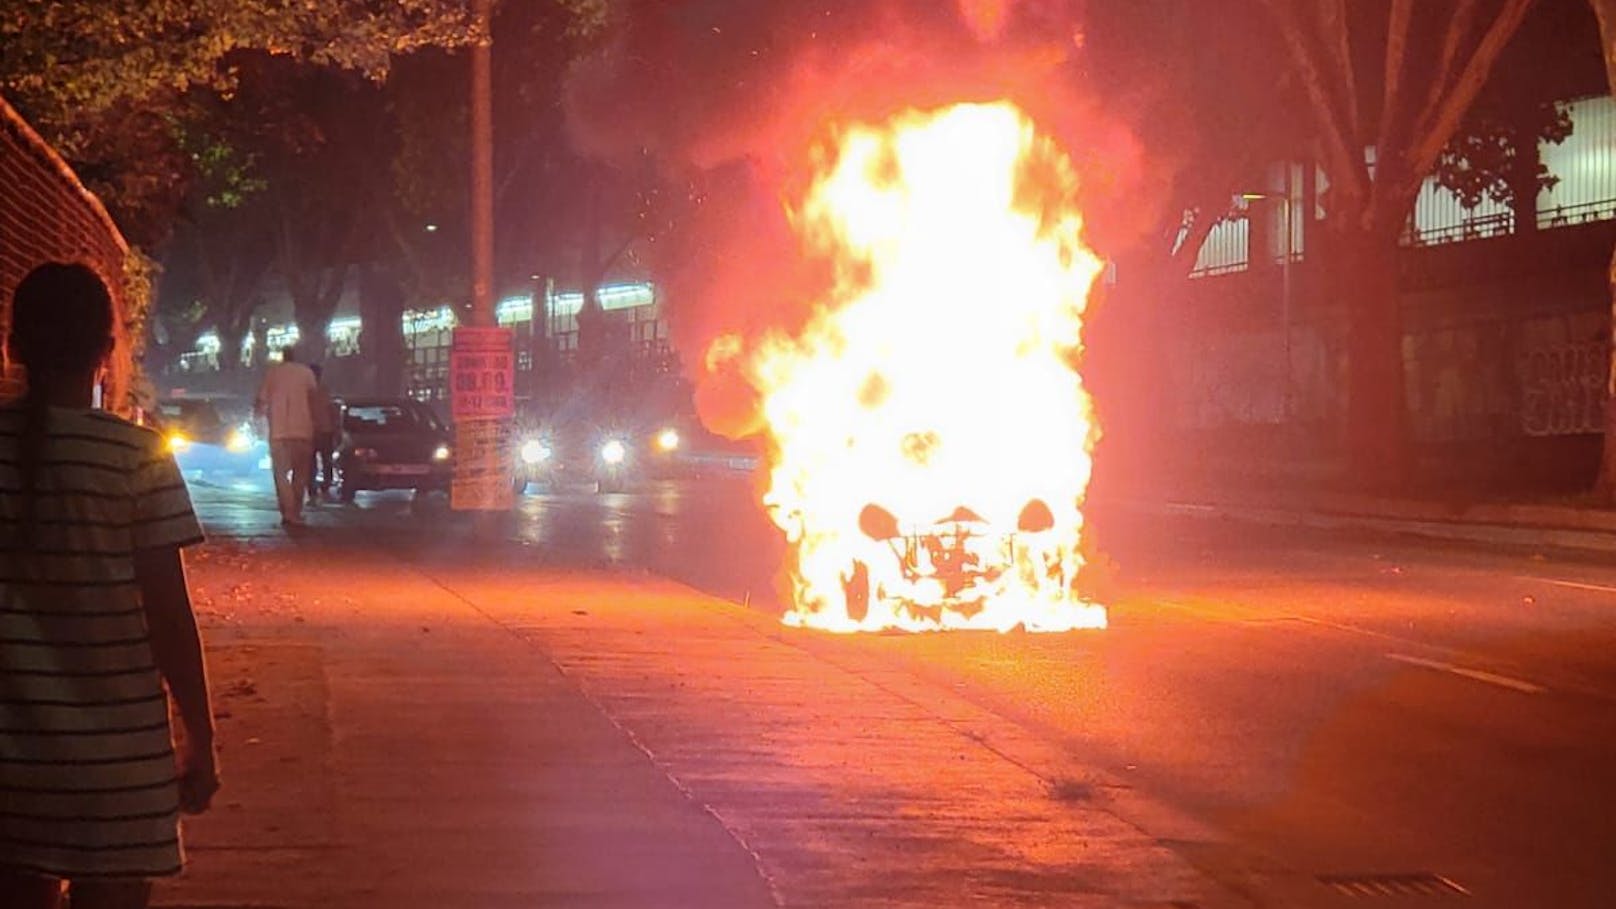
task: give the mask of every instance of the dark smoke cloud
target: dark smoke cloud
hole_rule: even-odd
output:
[[[1137,143],[1086,87],[1079,0],[626,0],[609,44],[569,72],[566,95],[569,130],[580,149],[611,161],[649,153],[697,185],[695,212],[681,222],[677,237],[660,244],[656,275],[667,289],[675,340],[695,378],[704,419],[718,429],[745,433],[751,408],[743,388],[702,371],[702,354],[711,340],[728,331],[750,336],[768,328],[798,325],[823,286],[824,274],[804,257],[788,223],[785,206],[807,187],[809,151],[831,123],[879,120],[904,109],[1011,98],[1066,147],[1078,164],[1092,241],[1103,253],[1109,244],[1124,243],[1153,217],[1141,209],[1143,168]]]

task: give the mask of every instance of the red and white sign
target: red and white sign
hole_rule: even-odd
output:
[[[461,421],[455,425],[455,459],[451,491],[451,508],[457,511],[507,511],[514,507],[513,468],[509,424],[503,421],[489,419]]]
[[[514,388],[514,335],[510,329],[473,327],[454,330],[450,359],[451,412],[455,423],[456,443],[450,506],[456,511],[504,511],[514,507],[509,445],[509,422],[515,411]]]
[[[479,328],[461,327],[454,330],[450,359],[450,384],[452,417],[455,421],[488,419],[507,419],[514,415],[514,336],[511,330],[503,328]]]

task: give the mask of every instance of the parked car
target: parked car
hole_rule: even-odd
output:
[[[428,406],[408,399],[345,399],[340,405],[342,432],[337,453],[339,492],[343,502],[353,502],[358,492],[403,489],[420,492],[448,490],[452,479],[451,431]]]

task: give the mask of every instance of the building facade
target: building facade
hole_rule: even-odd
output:
[[[564,382],[577,364],[584,295],[577,291],[559,291],[549,283],[537,292],[507,296],[497,302],[497,324],[512,329],[516,336],[518,396],[530,398],[541,396],[546,385]],[[670,373],[677,370],[658,288],[649,282],[621,282],[602,286],[597,293],[613,362],[634,373]],[[461,321],[455,306],[445,305],[427,310],[408,310],[401,315],[405,362],[403,392],[422,402],[447,402],[449,357],[454,329]],[[170,383],[206,388],[222,371],[227,355],[246,368],[275,358],[277,352],[293,344],[305,349],[297,325],[287,321],[268,323],[246,337],[239,351],[225,352],[216,332],[202,333],[194,348],[170,366]],[[338,389],[359,374],[356,362],[363,348],[364,323],[359,315],[344,314],[331,319],[320,351],[303,351],[306,358],[324,362]]]

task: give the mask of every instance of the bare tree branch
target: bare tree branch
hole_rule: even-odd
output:
[[[1425,100],[1418,114],[1408,127],[1414,129],[1432,120],[1443,99],[1449,95],[1462,67],[1461,52],[1473,29],[1480,7],[1481,0],[1458,0],[1458,6],[1446,23],[1442,49],[1436,70],[1432,74]]]
[[[1413,11],[1413,0],[1393,0],[1388,26],[1380,120],[1376,148],[1381,149],[1394,147],[1401,129],[1401,113],[1405,101],[1401,81],[1407,62],[1408,41]]]
[[[1296,5],[1288,0],[1263,0],[1274,16],[1301,77],[1302,86],[1312,104],[1321,131],[1324,157],[1328,164],[1333,183],[1344,193],[1367,201],[1370,193],[1369,177],[1363,161],[1359,138],[1350,111],[1341,109],[1329,88],[1330,84],[1320,64],[1319,54],[1309,34],[1311,30],[1298,15]]]
[[[1460,53],[1473,28],[1477,16],[1480,10],[1481,0],[1457,0],[1457,7],[1448,20],[1440,58],[1432,82],[1433,89],[1429,106],[1433,110],[1438,99],[1449,91],[1460,67]],[[1422,110],[1420,122],[1428,118],[1430,110]]]
[[[1426,119],[1422,119],[1410,137],[1409,154],[1405,162],[1407,179],[1418,181],[1432,169],[1442,148],[1452,136],[1465,112],[1470,108],[1483,87],[1498,57],[1518,29],[1534,0],[1504,0],[1504,5],[1487,30],[1450,90]],[[1406,192],[1408,187],[1391,187],[1400,195]]]
[[[1318,37],[1321,44],[1329,53],[1336,72],[1337,82],[1342,88],[1342,96],[1338,101],[1345,119],[1347,133],[1355,139],[1360,136],[1362,123],[1358,105],[1357,84],[1349,47],[1349,30],[1345,5],[1346,0],[1319,0]]]
[[[1194,214],[1186,232],[1176,251],[1168,259],[1178,265],[1172,272],[1176,275],[1187,275],[1192,272],[1199,258],[1201,249],[1213,229],[1227,217],[1230,210],[1228,195],[1222,196],[1223,206],[1218,204],[1219,200],[1208,193],[1207,197],[1193,207]]]

